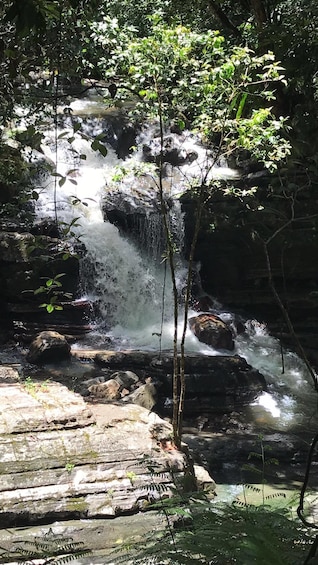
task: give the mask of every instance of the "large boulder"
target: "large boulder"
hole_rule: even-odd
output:
[[[202,342],[218,350],[222,350],[225,349],[231,351],[234,349],[234,342],[232,332],[225,322],[224,322],[216,315],[209,313],[203,313],[189,319],[189,324],[190,328],[196,337]]]
[[[36,364],[60,361],[70,356],[71,347],[65,337],[57,332],[53,331],[44,331],[39,334],[36,337],[31,343],[27,358],[29,362]]]
[[[132,175],[128,175],[126,181],[118,188],[107,191],[103,199],[102,207],[104,218],[118,228],[120,232],[141,246],[143,253],[148,253],[152,259],[162,261],[162,254],[166,247],[166,239],[163,225],[160,199],[156,183],[151,174],[132,178]],[[170,193],[165,193],[164,200],[170,219],[170,230],[178,248],[182,250],[183,231],[180,227],[181,208],[178,199],[171,198]],[[169,191],[171,185],[168,183]]]

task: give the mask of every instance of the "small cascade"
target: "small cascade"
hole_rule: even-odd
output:
[[[131,346],[148,348],[173,347],[173,326],[172,322],[173,298],[170,276],[165,259],[165,236],[163,232],[157,175],[156,154],[157,148],[154,142],[154,156],[145,160],[145,147],[149,147],[156,134],[151,126],[140,134],[137,150],[124,160],[119,158],[115,150],[108,144],[106,157],[93,150],[88,136],[89,130],[100,136],[101,119],[98,115],[98,105],[93,104],[93,116],[85,117],[85,103],[81,101],[70,105],[76,116],[63,115],[64,127],[58,133],[58,147],[56,156],[54,139],[49,131],[43,153],[53,163],[57,163],[57,176],[47,182],[37,203],[37,214],[40,219],[57,217],[63,225],[72,225],[72,232],[78,236],[86,251],[81,263],[83,293],[94,305],[96,315],[94,340],[98,333],[106,334]],[[169,135],[169,151],[177,154],[180,164],[174,167],[169,162],[170,157],[167,152],[163,182],[164,196],[169,213],[169,228],[172,234],[176,252],[177,286],[181,297],[186,273],[181,258],[184,236],[183,214],[177,196],[187,188],[192,179],[212,173],[208,153],[191,134],[184,133],[173,138]],[[188,338],[189,348],[214,353],[190,334]],[[83,126],[78,133],[67,135],[67,129],[71,129],[78,120],[83,120]],[[180,319],[180,335],[184,324]],[[172,140],[178,149],[171,148]],[[92,102],[87,103],[91,111]],[[102,123],[108,117],[102,116]]]
[[[108,339],[114,348],[171,349],[173,342],[173,298],[169,269],[163,257],[164,247],[156,175],[156,152],[150,158],[148,149],[155,134],[151,127],[139,137],[138,150],[125,159],[120,159],[115,149],[109,146],[105,157],[93,151],[89,141],[77,133],[71,144],[61,138],[57,157],[58,173],[67,179],[61,186],[53,182],[42,191],[37,206],[39,218],[55,217],[56,212],[59,220],[68,224],[73,222],[72,231],[76,233],[86,250],[81,262],[83,295],[95,306],[95,327],[85,342],[88,346],[104,348]],[[251,322],[237,339],[234,354],[240,354],[250,364],[264,374],[268,383],[268,391],[259,397],[255,405],[250,407],[252,417],[274,422],[282,430],[303,420],[301,413],[306,404],[306,414],[314,412],[312,390],[308,382],[304,365],[295,354],[286,353],[284,360],[285,372],[281,375],[281,354],[279,342],[268,335],[265,326]],[[185,133],[178,137],[178,164],[165,163],[164,189],[167,204],[170,209],[170,224],[177,250],[182,252],[184,238],[182,211],[177,197],[191,184],[191,179],[234,178],[237,173],[227,168],[214,166],[213,158],[192,135]],[[200,341],[189,331],[186,338],[186,350],[200,352],[206,355],[221,355]],[[180,259],[177,266],[178,280],[178,293],[182,295],[187,270]],[[44,152],[53,163],[56,159],[49,136]],[[215,302],[216,313],[225,320],[232,317]],[[180,314],[179,335],[183,332],[183,320]],[[85,104],[81,102],[80,113],[85,111]],[[85,159],[79,159],[79,155],[86,155]],[[303,399],[299,403],[300,390]],[[145,152],[149,161],[145,163]]]
[[[313,385],[309,379],[308,372],[304,363],[294,352],[283,350],[279,341],[268,333],[266,325],[255,320],[251,320],[246,323],[246,332],[237,337],[236,341],[237,353],[246,359],[249,364],[257,369],[266,377],[267,389],[253,404],[250,408],[253,420],[263,422],[265,426],[274,425],[276,429],[285,430],[291,427],[306,430],[307,425],[311,427],[316,418],[317,408],[316,396]]]

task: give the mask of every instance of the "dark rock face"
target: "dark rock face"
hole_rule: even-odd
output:
[[[152,261],[158,259],[161,261],[163,252],[166,248],[166,241],[161,213],[161,206],[158,192],[158,188],[149,176],[143,185],[137,186],[130,186],[126,189],[122,188],[120,190],[108,190],[103,200],[102,206],[104,218],[118,228],[122,234],[126,235],[135,242],[142,251],[150,256]],[[165,205],[169,215],[171,232],[180,249],[182,248],[182,236],[178,219],[178,214],[181,214],[179,203],[168,196],[165,200]]]
[[[265,239],[283,224],[278,218],[289,218],[288,199],[281,199],[282,203],[280,213],[276,215],[266,210],[247,210],[234,198],[226,198],[220,191],[212,195],[203,212],[201,226],[194,259],[202,264],[200,271],[203,289],[209,294],[216,297],[231,310],[248,313],[253,317],[266,322],[271,332],[284,342],[287,346],[295,347],[290,331],[269,285],[269,276],[262,238]],[[318,254],[318,241],[316,229],[306,217],[314,214],[317,207],[317,198],[314,194],[298,200],[294,215],[305,219],[287,227],[274,238],[268,249],[273,280],[278,293],[288,307],[289,313],[296,332],[311,361],[318,367],[318,356],[316,351],[318,319],[318,264],[313,259]],[[188,193],[182,197],[182,207],[185,214],[186,246],[189,249],[193,235],[195,219],[194,214],[195,206],[192,195]],[[276,208],[278,199],[274,200],[263,188],[259,180],[260,206]],[[215,229],[211,231],[211,223],[215,224]],[[267,199],[261,200],[263,192]],[[261,237],[255,237],[255,233],[259,233]]]
[[[57,362],[69,357],[71,348],[65,337],[57,332],[51,331],[43,331],[32,342],[27,357],[28,361],[35,364],[50,362]]]
[[[125,159],[130,153],[132,147],[136,145],[137,127],[129,118],[125,112],[112,109],[109,109],[103,118],[97,121],[95,117],[83,117],[81,120],[81,130],[91,136],[100,136],[100,140],[104,143],[108,144],[113,148],[120,159]]]
[[[17,231],[17,227],[9,222],[1,226],[0,239],[0,319],[1,327],[10,337],[22,342],[30,342],[37,333],[44,330],[53,329],[69,336],[81,336],[91,329],[89,322],[92,314],[92,307],[87,301],[75,300],[69,297],[76,297],[79,289],[79,260],[76,253],[82,253],[81,249],[75,249],[69,244],[57,238],[41,234],[35,235],[27,231]],[[58,274],[63,273],[61,292],[58,297],[58,303],[63,307],[63,311],[48,313],[45,308],[40,308],[40,303],[49,302],[52,295],[44,293],[35,294],[34,291],[42,286],[44,281]],[[62,258],[64,253],[68,255],[67,261]]]
[[[255,399],[266,387],[265,379],[258,371],[249,366],[245,360],[238,356],[203,356],[199,354],[187,354],[185,361],[185,376],[186,386],[185,415],[189,416],[214,413],[215,411],[223,413],[230,411],[236,406],[240,406],[248,403]],[[82,359],[94,359],[96,365],[111,372],[124,371],[133,371],[139,378],[142,383],[150,382],[155,385],[157,398],[156,409],[161,413],[170,414],[172,407],[171,393],[172,389],[173,359],[171,352],[162,352],[162,354],[144,351],[124,351],[84,352],[77,351],[73,354]],[[153,398],[153,388],[151,388],[151,403]],[[131,394],[124,399],[130,401]]]
[[[196,337],[202,342],[213,347],[216,350],[224,349],[231,351],[234,349],[234,343],[232,333],[228,326],[216,315],[208,313],[204,313],[190,318],[189,323],[190,328]]]
[[[251,470],[243,468],[249,460],[252,452],[260,453],[260,445],[259,434],[250,430],[231,430],[231,426],[221,433],[210,434],[205,438],[186,431],[183,438],[189,447],[195,460],[207,463],[208,469],[217,483],[249,484],[256,482],[258,475]],[[265,470],[268,483],[281,483],[286,484],[290,481],[303,481],[308,453],[308,444],[311,440],[307,435],[301,436],[286,432],[274,432],[262,431],[262,440],[264,444],[270,451],[270,457],[278,461],[279,465],[268,465]],[[317,483],[316,473],[311,477],[312,485]]]

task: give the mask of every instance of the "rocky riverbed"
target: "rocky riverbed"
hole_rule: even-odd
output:
[[[1,449],[0,468],[2,477],[0,489],[1,514],[0,545],[11,550],[18,541],[46,535],[51,532],[84,542],[94,553],[96,560],[82,561],[95,563],[121,540],[127,540],[130,535],[142,536],[163,524],[163,517],[151,509],[151,504],[160,498],[159,491],[169,496],[176,488],[190,490],[204,487],[211,497],[218,489],[214,482],[236,484],[245,479],[239,470],[259,447],[259,428],[245,417],[249,402],[267,386],[264,377],[238,356],[205,356],[190,353],[186,361],[187,395],[183,451],[178,451],[174,446],[169,418],[171,411],[171,352],[83,350],[77,347],[68,352],[70,357],[59,363],[33,365],[27,361],[27,350],[20,350],[17,364],[10,361],[10,351],[3,351],[0,373],[0,433]],[[262,441],[272,450],[270,456],[279,460],[279,466],[272,475],[267,469],[270,482],[292,485],[301,480],[307,454],[310,434],[276,433],[265,428]],[[247,480],[255,481],[255,476],[249,476]]]

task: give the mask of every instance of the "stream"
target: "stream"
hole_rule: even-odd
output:
[[[106,157],[91,149],[91,143],[79,133],[75,134],[71,144],[66,140],[75,122],[82,124],[81,130],[96,135],[101,135],[108,113],[99,97],[72,101],[70,105],[72,116],[63,117],[64,125],[59,132],[60,138],[56,155],[52,132],[48,132],[43,149],[48,159],[58,164],[58,173],[67,178],[62,187],[46,180],[37,203],[38,219],[54,218],[55,211],[60,222],[70,223],[76,219],[72,229],[87,249],[82,262],[82,297],[93,303],[97,312],[93,331],[82,341],[72,348],[103,348],[111,340],[114,348],[151,349],[173,349],[173,300],[170,277],[160,252],[160,216],[147,209],[158,199],[154,163],[144,163],[142,146],[150,146],[155,134],[154,125],[144,129],[138,136],[136,150],[125,159],[118,158],[115,150],[108,144]],[[235,354],[239,354],[264,375],[269,387],[249,408],[247,417],[266,428],[281,431],[307,430],[315,425],[316,399],[305,364],[292,351],[282,351],[279,341],[268,334],[265,322],[247,319],[245,326],[247,331],[236,337]],[[213,157],[193,135],[186,132],[176,137],[181,151],[197,157],[175,167],[168,165],[164,181],[166,197],[172,199],[171,224],[177,246],[177,283],[180,294],[185,283],[186,266],[182,258],[183,234],[183,219],[178,197],[195,179],[214,178],[235,178],[238,172],[225,166],[213,166]],[[123,235],[116,226],[104,219],[102,204],[115,191],[125,203],[131,200],[130,207],[146,206],[147,224],[147,244],[140,238],[138,247],[133,239]],[[221,354],[197,340],[189,330],[186,337],[186,351],[196,351],[206,355]],[[224,321],[231,321],[232,314],[217,302],[217,296],[214,300],[216,312]],[[181,336],[183,326],[182,311],[179,315],[179,332]],[[198,313],[189,311],[189,315]]]
[[[136,150],[125,158],[119,158],[114,148],[107,142],[107,156],[92,150],[90,140],[81,134],[85,131],[95,135],[101,134],[110,109],[106,111],[101,100],[95,97],[73,101],[70,105],[72,116],[64,116],[59,135],[57,156],[53,132],[47,132],[43,149],[46,158],[57,165],[57,172],[62,176],[43,179],[36,211],[39,220],[58,218],[59,222],[72,223],[72,231],[87,250],[81,261],[81,298],[94,304],[95,317],[92,331],[84,338],[72,345],[72,349],[110,349],[142,349],[154,351],[173,348],[173,302],[171,282],[162,254],[163,250],[160,216],[152,214],[154,202],[158,202],[155,169],[152,163],[144,164],[142,146],[151,144],[155,134],[154,126],[144,129],[137,138]],[[278,340],[270,336],[263,320],[245,320],[246,331],[236,337],[233,355],[238,354],[265,376],[268,389],[238,415],[234,416],[233,436],[229,435],[233,445],[228,453],[224,452],[222,468],[216,469],[214,477],[219,485],[219,499],[231,499],[237,495],[240,478],[237,474],[237,462],[233,460],[238,444],[247,442],[242,463],[246,462],[251,451],[255,450],[255,444],[244,437],[246,431],[270,436],[273,442],[280,440],[283,453],[286,434],[309,438],[314,434],[317,424],[317,399],[305,365],[295,353],[282,349]],[[185,283],[186,265],[182,258],[184,230],[182,213],[178,197],[195,179],[217,178],[236,178],[237,172],[224,165],[213,166],[213,157],[194,136],[185,132],[177,138],[182,152],[198,156],[174,167],[167,164],[164,182],[167,199],[171,202],[170,222],[177,246],[177,284],[180,295]],[[124,205],[146,207],[146,233],[139,233],[137,237],[130,237],[104,218],[103,203],[116,192]],[[201,430],[185,429],[184,438],[193,451],[209,452],[209,442],[215,430],[208,428]],[[186,352],[196,352],[210,356],[223,354],[200,342],[189,330],[186,337]],[[212,297],[216,314],[230,323],[234,315],[218,302],[218,297]],[[69,524],[55,524],[58,529],[73,533],[81,527],[80,521]],[[105,563],[97,557],[80,560],[79,563]],[[220,425],[221,435],[228,432],[221,427],[228,427],[231,416]],[[72,136],[73,123],[82,123],[82,128]],[[182,312],[179,321],[179,335],[181,336],[183,325]],[[75,137],[70,144],[67,140],[68,136]],[[66,178],[59,187],[58,179]],[[203,463],[207,456],[201,454]],[[41,527],[33,529],[42,532]],[[190,311],[189,315],[198,313]]]

